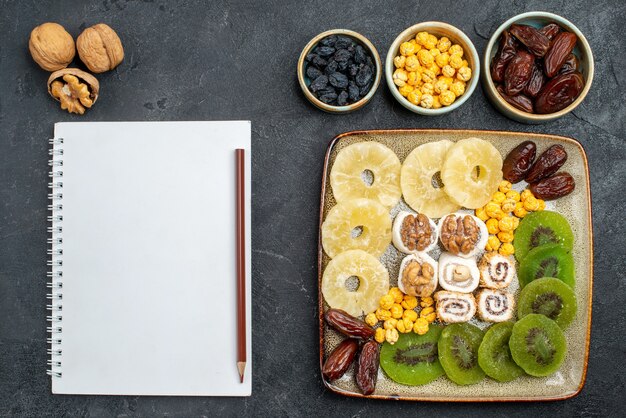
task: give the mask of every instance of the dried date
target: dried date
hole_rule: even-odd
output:
[[[553,113],[565,108],[575,101],[583,89],[584,85],[584,80],[582,76],[579,72],[575,71],[564,74],[561,74],[552,79],[544,86],[542,90],[536,98],[535,103],[535,112],[543,114]]]
[[[550,46],[550,41],[547,36],[531,26],[526,25],[512,24],[510,30],[511,34],[527,47],[526,48],[537,57],[543,57],[547,52]]]
[[[566,161],[568,156],[563,146],[558,144],[555,144],[550,147],[539,156],[527,174],[525,179],[529,183],[535,183],[555,173]]]
[[[569,54],[569,55],[562,66],[559,71],[559,74],[564,74],[572,72],[577,71],[579,67],[579,62],[577,56],[572,53]]]
[[[379,346],[377,342],[372,340],[367,342],[363,346],[357,363],[356,380],[357,385],[364,395],[369,395],[373,393],[376,385],[379,366]]]
[[[364,322],[350,315],[345,311],[338,309],[330,309],[326,312],[325,317],[327,323],[340,332],[348,337],[366,339],[373,337],[375,332],[373,328],[372,328]]]
[[[505,101],[518,109],[528,113],[533,113],[533,104],[530,98],[522,94],[518,94],[514,96],[507,95],[502,86],[497,86],[497,90],[501,96]]]
[[[554,38],[551,46],[544,58],[544,66],[546,75],[551,78],[556,75],[569,56],[577,42],[577,37],[575,34],[568,32],[559,32]]]
[[[549,40],[551,40],[561,31],[561,27],[557,24],[555,23],[550,23],[546,25],[539,29],[539,32],[546,36]]]
[[[528,82],[523,91],[525,95],[529,96],[533,98],[540,92],[546,80],[542,67],[539,61],[535,61],[531,76]]]
[[[508,64],[515,55],[517,48],[517,42],[513,36],[507,31],[503,31],[500,40],[498,49],[492,61],[491,68],[491,75],[493,80],[498,83],[502,82],[504,79],[504,75]]]
[[[535,183],[531,183],[529,187],[533,194],[537,197],[544,200],[553,200],[570,194],[575,188],[575,182],[572,176],[566,172],[561,172],[549,177],[541,180]]]
[[[505,88],[504,89],[507,95],[514,96],[520,93],[524,88],[530,79],[534,65],[535,56],[523,50],[519,50],[508,65],[505,72],[504,83]]]
[[[524,141],[512,150],[506,157],[503,163],[502,172],[503,170],[503,178],[514,184],[522,181],[533,164],[536,154],[536,144],[531,141]]]
[[[343,376],[353,362],[359,347],[358,341],[354,339],[346,339],[339,344],[330,354],[324,364],[322,370],[323,375],[330,381],[335,380]]]

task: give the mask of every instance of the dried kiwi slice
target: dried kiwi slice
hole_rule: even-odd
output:
[[[574,289],[575,283],[575,278],[574,261],[572,255],[565,250],[558,244],[547,244],[533,249],[529,252],[520,264],[518,275],[519,283],[522,288],[532,281],[544,277],[554,277],[559,279]]]
[[[514,238],[515,256],[520,263],[532,249],[546,244],[559,244],[568,252],[572,250],[573,246],[573,234],[569,224],[563,216],[555,212],[545,211],[531,212],[523,218],[515,232]]]
[[[459,385],[467,385],[477,383],[484,379],[485,373],[480,367],[478,363],[478,350],[484,335],[483,331],[477,327],[467,323],[449,324],[442,332],[438,342],[439,360],[448,378]]]
[[[444,371],[438,359],[438,348],[437,343],[443,328],[440,326],[435,326],[431,325],[429,331],[425,334],[421,336],[413,333],[404,334],[400,334],[398,341],[393,345],[386,342],[383,344],[380,355],[380,365],[387,375],[393,380],[399,383],[412,386],[426,384],[443,375]]]
[[[478,362],[481,369],[490,377],[500,382],[507,382],[515,379],[524,374],[524,370],[517,365],[512,359],[509,346],[509,341],[513,327],[513,322],[503,322],[491,326],[486,332],[478,350]]]
[[[560,280],[555,278],[547,277],[539,279],[533,281],[523,288],[520,295],[518,305],[518,318],[522,318],[529,314],[541,314],[553,320],[564,330],[571,323],[575,316],[577,308],[576,296],[572,288],[565,284]]]
[[[561,367],[566,355],[567,345],[563,332],[556,322],[543,315],[537,314],[529,314],[514,324],[509,343],[512,359],[528,374],[539,377],[551,375]]]

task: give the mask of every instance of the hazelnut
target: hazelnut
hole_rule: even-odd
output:
[[[91,108],[98,98],[99,84],[96,78],[90,74],[75,68],[66,68],[57,71],[51,74],[48,80],[48,91],[52,97],[61,103],[61,108],[71,113],[83,114],[86,108]]]
[[[76,45],[80,59],[87,66],[89,70],[95,73],[101,73],[112,69],[121,63],[124,57],[124,52],[120,39],[114,30],[107,25],[101,23],[85,29],[77,38]]]
[[[60,25],[56,23],[49,22],[38,26],[32,30],[29,41],[29,50],[34,61],[43,69],[49,71],[55,71],[67,67],[73,59],[76,51],[74,41],[71,35]]]

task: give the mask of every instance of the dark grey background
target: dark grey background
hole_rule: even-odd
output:
[[[274,1],[187,2],[105,0],[96,2],[0,1],[0,382],[0,416],[82,415],[86,416],[139,415],[204,416],[224,415],[293,416],[452,415],[475,416],[616,416],[624,414],[626,285],[624,202],[626,174],[625,114],[626,68],[625,38],[626,7],[623,2],[558,1],[546,6],[543,1],[360,1],[349,4],[332,1],[290,2]],[[559,134],[574,137],[584,145],[589,158],[593,197],[595,244],[595,277],[592,342],[586,386],[578,397],[565,402],[526,404],[436,404],[355,400],[335,395],[322,388],[318,360],[316,252],[320,179],[326,144],[336,135],[348,130],[397,127],[498,129]],[[243,399],[136,397],[51,396],[46,369],[45,317],[47,141],[57,121],[192,120],[219,120],[224,119],[252,119],[253,134],[253,341],[254,381],[252,397]],[[490,33],[508,17],[530,10],[549,10],[572,20],[588,38],[596,57],[596,76],[586,101],[574,112],[553,123],[531,127],[508,120],[491,107],[479,86],[462,108],[443,117],[420,117],[407,111],[395,102],[383,81],[371,104],[352,115],[333,116],[314,109],[301,94],[294,74],[300,49],[317,33],[332,28],[351,28],[369,37],[383,57],[395,36],[409,25],[426,20],[444,20],[467,32],[481,56]],[[67,115],[46,93],[47,74],[33,62],[26,49],[31,28],[45,21],[57,21],[76,37],[84,27],[103,21],[113,27],[123,40],[125,61],[114,71],[100,75],[101,94],[96,106],[82,117]]]

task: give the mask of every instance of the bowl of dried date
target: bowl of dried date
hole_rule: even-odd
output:
[[[333,29],[319,34],[309,41],[303,50],[298,61],[297,72],[298,80],[303,93],[310,102],[321,110],[333,113],[347,113],[359,109],[369,102],[379,86],[382,73],[382,66],[379,54],[373,44],[364,36],[356,32],[345,29]]]
[[[407,109],[420,115],[435,116],[450,112],[463,104],[473,92],[477,84],[480,73],[479,57],[470,39],[459,29],[446,23],[433,21],[416,24],[403,31],[393,42],[388,52],[385,64],[386,80],[390,90],[395,99]]]
[[[485,50],[482,72],[483,87],[487,96],[496,108],[506,116],[519,122],[535,124],[554,120],[572,111],[583,101],[591,86],[594,73],[594,64],[592,51],[585,37],[574,24],[560,16],[546,12],[528,12],[513,17],[502,24],[493,34]]]

